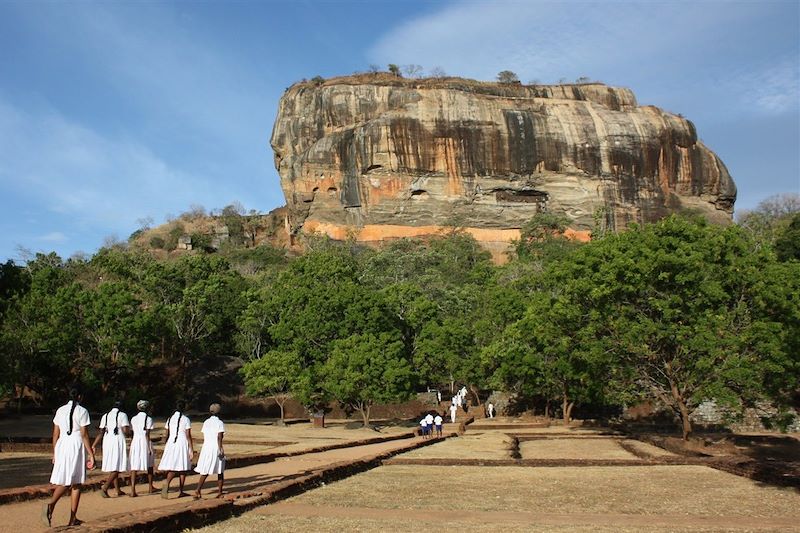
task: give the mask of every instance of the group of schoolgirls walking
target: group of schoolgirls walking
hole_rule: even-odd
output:
[[[69,401],[58,409],[53,420],[53,468],[50,481],[54,486],[53,495],[42,511],[42,520],[49,528],[56,503],[70,490],[71,506],[69,526],[82,524],[77,517],[82,485],[86,479],[86,471],[95,469],[97,444],[102,440],[102,471],[110,473],[101,488],[101,496],[109,498],[108,490],[114,485],[117,496],[125,495],[120,486],[120,475],[130,472],[131,497],[136,497],[136,476],[138,472],[147,472],[149,493],[157,492],[153,482],[154,452],[150,435],[154,427],[153,417],[148,414],[150,403],[142,399],[137,404],[138,414],[131,419],[121,410],[121,403],[117,402],[110,411],[102,415],[99,426],[100,432],[91,445],[89,437],[90,416],[88,410],[80,404],[83,395],[76,386],[69,392]],[[167,498],[171,482],[177,476],[179,480],[180,497],[189,495],[183,492],[187,472],[191,470],[194,453],[190,419],[185,414],[185,403],[179,402],[176,409],[166,421],[165,428],[167,432],[164,450],[157,470],[167,472],[161,492],[162,498]],[[204,423],[202,429],[204,440],[195,471],[201,475],[193,499],[200,499],[203,485],[210,474],[218,474],[218,490],[217,497],[221,497],[224,481],[225,459],[223,446],[224,424],[218,417],[221,407],[215,403],[208,409],[211,415]],[[129,454],[126,436],[132,436]]]
[[[435,416],[429,412],[427,415],[420,420],[420,432],[423,439],[434,438],[434,430],[437,438],[442,436],[442,428],[443,420],[442,416],[437,412]]]

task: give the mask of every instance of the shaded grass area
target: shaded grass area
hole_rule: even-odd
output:
[[[43,454],[18,452],[0,453],[0,489],[7,489],[32,484],[39,484],[48,483],[53,468],[51,454]]]

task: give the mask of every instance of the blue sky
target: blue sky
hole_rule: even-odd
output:
[[[415,2],[394,0],[341,2],[0,2],[0,260],[19,257],[18,245],[33,251],[54,250],[66,257],[78,251],[93,253],[108,235],[125,239],[146,216],[159,223],[195,204],[215,209],[237,200],[250,209],[267,211],[284,203],[268,142],[278,102],[285,88],[301,78],[346,74],[389,63],[442,67],[448,74],[490,80],[502,69],[514,70],[522,80],[550,83],[584,76],[634,90],[641,104],[653,104],[693,120],[703,141],[723,158],[739,188],[738,210],[751,208],[768,195],[800,191],[800,3],[795,0],[774,2],[539,2],[535,1]]]

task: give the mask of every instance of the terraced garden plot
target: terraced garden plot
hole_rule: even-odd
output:
[[[396,456],[401,458],[432,459],[511,459],[510,451],[512,446],[512,438],[502,432],[487,432],[480,434],[472,434],[468,433],[460,437],[448,439],[439,443]]]
[[[763,486],[751,480],[701,466],[591,467],[529,468],[523,467],[470,467],[397,465],[381,467],[309,492],[286,501],[310,505],[414,510],[421,511],[450,510],[519,511],[530,510],[533,501],[537,509],[560,510],[566,513],[610,513],[652,515],[675,515],[763,517],[796,517],[800,522],[800,495],[794,489]],[[458,498],[442,498],[443,494],[458,494]]]
[[[556,525],[549,523],[544,525],[538,524],[535,516],[529,521],[506,521],[501,524],[487,520],[473,519],[455,520],[443,520],[439,515],[431,519],[419,513],[409,513],[405,520],[392,517],[365,518],[361,517],[311,517],[291,515],[271,514],[266,515],[253,512],[240,517],[192,531],[199,533],[260,533],[266,531],[273,533],[295,533],[299,531],[312,531],[322,533],[341,533],[342,531],[368,533],[399,532],[428,533],[433,529],[437,531],[459,531],[483,533],[495,533],[499,531],[510,533],[536,533],[540,532],[571,533],[640,533],[645,530],[650,533],[719,533],[723,531],[749,531],[745,528],[734,530],[718,526],[702,527],[686,525],[680,526],[675,524],[667,526],[640,525],[627,527],[618,525],[601,526],[597,525]],[[786,531],[785,527],[758,527],[758,531]]]
[[[613,439],[563,439],[554,438],[548,439],[525,441],[519,444],[521,458],[526,459],[638,459],[635,455],[626,451]]]
[[[647,443],[635,440],[625,440],[624,443],[634,449],[645,457],[662,457],[675,456],[677,455],[657,446]]]

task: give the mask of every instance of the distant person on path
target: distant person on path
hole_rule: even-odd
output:
[[[489,418],[494,418],[494,407],[493,403],[488,403],[487,410],[487,414]]]
[[[190,420],[183,412],[186,407],[185,402],[179,401],[175,411],[166,422],[165,427],[167,431],[165,448],[159,465],[158,470],[167,472],[166,481],[162,488],[161,498],[167,499],[171,480],[179,474],[179,497],[189,496],[184,491],[187,470],[191,470],[192,460],[194,454]]]
[[[120,487],[120,474],[129,471],[129,465],[126,442],[126,433],[130,431],[130,423],[127,415],[121,411],[121,401],[116,401],[113,408],[101,417],[99,426],[100,432],[96,437],[92,447],[93,453],[96,453],[96,447],[102,437],[102,471],[110,473],[108,478],[101,488],[101,497],[109,498],[108,491],[113,483],[118,497],[125,494]]]
[[[437,403],[440,404],[441,404],[442,399],[442,395],[440,390],[437,390]]]
[[[421,433],[423,439],[427,439],[428,431],[427,417],[423,417],[420,421]]]
[[[56,411],[53,421],[53,432],[52,436],[53,448],[53,468],[49,483],[55,485],[51,500],[42,508],[42,522],[50,528],[54,508],[61,497],[70,489],[71,509],[68,526],[80,525],[82,521],[76,518],[81,494],[81,486],[85,481],[87,468],[91,470],[95,468],[95,457],[89,440],[88,429],[90,425],[90,417],[87,409],[80,405],[82,394],[78,387],[72,387],[69,393],[70,400]]]
[[[454,404],[450,406],[451,423],[455,423],[456,419],[457,406]]]
[[[437,437],[442,437],[442,427],[443,419],[441,415],[437,413],[435,417],[434,416],[434,421]]]
[[[130,467],[131,473],[130,480],[131,490],[130,497],[137,497],[136,486],[136,476],[139,471],[146,472],[149,486],[149,493],[153,494],[156,490],[153,483],[154,479],[154,452],[150,436],[155,424],[153,418],[147,414],[150,404],[147,400],[139,400],[137,404],[138,414],[131,419],[131,426],[133,433],[130,449]]]
[[[202,488],[209,474],[217,474],[217,480],[218,490],[216,498],[221,498],[223,493],[225,462],[225,458],[223,446],[223,440],[225,429],[224,424],[217,416],[221,410],[221,404],[214,403],[208,408],[211,415],[203,424],[202,429],[204,440],[195,470],[200,476],[199,482],[193,498],[197,500],[201,498]]]
[[[429,429],[429,433],[432,435],[433,434],[434,426],[434,416],[429,412],[426,416],[425,418]]]

